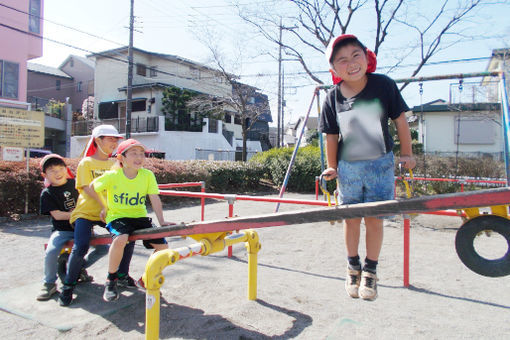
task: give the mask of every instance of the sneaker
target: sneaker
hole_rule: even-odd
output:
[[[355,270],[348,267],[347,270],[347,274],[345,282],[345,288],[349,296],[353,298],[358,298],[359,296],[359,291],[361,276],[361,270]]]
[[[119,294],[117,284],[117,280],[107,280],[105,284],[105,288],[103,296],[103,300],[108,302],[116,300],[119,298]]]
[[[118,279],[117,284],[120,288],[121,287],[132,289],[137,287],[137,285],[134,279],[128,275],[126,275]]]
[[[57,291],[56,284],[54,283],[44,283],[39,295],[38,295],[36,299],[39,301],[46,301],[50,299],[52,295],[56,293]]]
[[[377,282],[378,280],[376,274],[367,271],[363,271],[361,278],[361,282],[359,292],[360,297],[365,300],[374,300],[378,297],[377,290]]]
[[[140,277],[135,283],[138,288],[145,291],[146,289],[145,284],[142,277]]]
[[[60,306],[68,306],[72,303],[73,297],[73,291],[74,287],[69,285],[64,285],[58,299],[59,301]]]
[[[86,268],[82,268],[79,276],[77,282],[79,283],[92,282],[93,280],[93,276],[89,275],[85,269]]]

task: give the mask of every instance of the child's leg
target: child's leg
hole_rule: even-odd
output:
[[[379,255],[381,250],[383,238],[383,219],[372,217],[365,217],[366,233],[366,257],[373,261],[378,261]]]
[[[65,243],[73,239],[74,235],[74,231],[54,231],[51,235],[45,252],[44,273],[44,283],[55,283],[57,279],[57,261],[61,251]]]
[[[154,252],[161,251],[159,250],[164,250],[169,248],[167,243],[163,244],[154,243],[150,243],[150,245],[154,248]]]
[[[83,218],[79,218],[75,221],[74,240],[74,244],[68,261],[67,268],[67,272],[65,282],[66,284],[73,285],[75,284],[78,278],[84,262],[84,257],[88,251],[91,237],[91,232],[93,225],[97,223],[96,221],[91,221]]]
[[[122,234],[116,237],[115,237],[111,244],[109,252],[109,256],[108,273],[112,274],[117,272],[122,259],[124,253],[124,249],[128,240],[129,234]]]
[[[352,219],[344,219],[344,238],[347,251],[347,257],[353,257],[358,255],[358,248],[360,237],[360,228],[361,218],[356,218]]]
[[[127,243],[125,246],[124,251],[121,262],[120,262],[118,270],[118,273],[123,275],[124,276],[129,274],[129,269],[131,260],[134,252],[135,242],[134,241]]]

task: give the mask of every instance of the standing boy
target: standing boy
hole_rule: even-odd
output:
[[[40,199],[40,213],[46,215],[50,215],[52,224],[52,233],[48,242],[45,254],[44,271],[44,282],[40,293],[36,299],[40,301],[45,301],[50,299],[52,295],[56,293],[57,289],[56,285],[57,275],[57,262],[59,254],[66,243],[74,238],[74,232],[73,228],[69,222],[71,212],[75,207],[78,196],[78,192],[75,187],[75,181],[71,173],[67,167],[63,158],[56,154],[49,154],[41,160],[40,165],[46,188],[41,192]]]
[[[394,176],[393,139],[389,132],[388,123],[391,118],[395,124],[401,147],[400,162],[407,168],[413,168],[416,164],[412,154],[410,133],[405,114],[409,109],[402,97],[394,81],[385,75],[370,73],[375,71],[376,61],[375,54],[366,48],[354,35],[346,34],[337,37],[329,44],[326,54],[334,80],[338,82],[328,93],[322,109],[320,127],[321,131],[326,134],[327,169],[322,174],[327,179],[339,178],[339,197],[343,205],[394,199]],[[347,273],[345,287],[348,294],[354,298],[360,297],[366,300],[373,300],[377,298],[376,270],[383,239],[383,219],[376,217],[364,217],[366,232],[366,257],[362,268],[358,251],[361,218],[345,219],[344,224],[344,236],[348,259]]]

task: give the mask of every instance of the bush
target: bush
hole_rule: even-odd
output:
[[[260,164],[254,163],[232,162],[184,161],[169,161],[147,157],[145,167],[154,173],[159,184],[206,181],[206,191],[211,191],[223,193],[236,193],[259,190],[259,180],[263,177],[264,169]],[[26,162],[12,162],[0,161],[0,202],[0,217],[10,217],[16,214],[23,214],[25,206],[25,196],[28,188],[29,206],[29,213],[38,213],[40,193],[43,188],[43,179],[40,173],[39,166],[40,159],[35,158],[29,160],[29,173],[27,177]],[[76,169],[80,159],[65,159],[66,163],[73,173],[76,173]],[[166,202],[186,199],[167,196],[161,196],[162,200]],[[177,190],[185,190],[200,191],[200,187],[178,188]]]
[[[287,185],[287,190],[302,192],[313,192],[315,185],[315,177],[320,175],[321,171],[320,164],[320,151],[319,147],[307,146],[299,149],[295,159]],[[257,155],[250,160],[250,163],[259,163],[265,170],[264,175],[280,188],[283,184],[293,151],[293,148],[281,148],[279,149],[273,149]]]

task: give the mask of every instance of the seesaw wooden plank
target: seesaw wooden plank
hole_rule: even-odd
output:
[[[425,196],[403,200],[393,200],[323,208],[302,210],[246,217],[240,217],[214,221],[191,223],[135,231],[129,240],[136,240],[152,238],[208,233],[279,226],[329,221],[368,216],[384,216],[434,211],[440,210],[490,206],[510,204],[510,188],[489,189],[467,192],[437,195]]]

